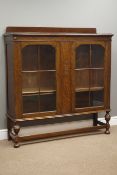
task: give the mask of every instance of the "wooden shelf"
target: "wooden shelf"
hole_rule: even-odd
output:
[[[47,69],[43,70],[39,70],[39,72],[56,72],[56,70],[50,70],[52,69],[46,70]]]
[[[57,91],[53,89],[51,90],[47,89],[49,90],[39,90],[39,88],[26,88],[22,90],[22,94],[25,95],[29,95],[34,94],[32,95],[36,94],[40,94],[38,93],[43,94],[51,94],[56,92]]]
[[[22,73],[36,73],[40,71],[37,70],[29,70],[25,71],[22,71]]]
[[[22,71],[22,73],[35,73],[38,72],[36,73],[41,72],[56,72],[56,70],[25,70],[27,71]]]
[[[40,93],[42,95],[47,94],[51,94],[56,92],[56,90],[41,90]]]
[[[104,68],[102,67],[98,68],[94,67],[96,68],[91,67],[93,68],[79,68],[75,69],[76,71],[83,70],[104,70]]]
[[[39,88],[26,88],[22,90],[22,94],[24,95],[33,94],[38,94],[39,92]]]
[[[77,88],[76,87],[75,92],[79,92],[92,91],[96,91],[103,90],[105,88],[103,87],[92,87],[88,88]]]

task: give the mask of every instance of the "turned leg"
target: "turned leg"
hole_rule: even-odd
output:
[[[105,119],[106,121],[106,129],[105,134],[110,134],[110,131],[109,128],[110,130],[110,126],[109,122],[111,117],[109,113],[110,113],[110,111],[106,111]]]
[[[20,126],[18,125],[14,125],[13,130],[15,135],[13,136],[15,136],[14,139],[14,147],[17,148],[20,146],[19,143],[18,134],[20,130]]]
[[[94,113],[93,116],[93,126],[97,126],[97,125],[98,121],[97,123],[98,119],[98,113]]]

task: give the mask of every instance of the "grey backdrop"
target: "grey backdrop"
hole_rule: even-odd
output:
[[[111,115],[113,116],[117,115],[116,108],[117,110],[117,91],[116,93],[117,87],[117,0],[28,0],[0,0],[0,129],[6,128],[6,119],[5,115],[6,111],[6,89],[5,68],[5,64],[4,47],[3,36],[2,36],[5,31],[6,26],[48,26],[71,27],[96,27],[99,33],[113,33],[114,35],[112,43],[112,61],[111,96],[111,106],[112,110]]]

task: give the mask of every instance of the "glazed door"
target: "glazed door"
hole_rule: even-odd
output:
[[[85,111],[99,109],[103,109],[105,104],[105,98],[104,100],[105,93],[104,95],[105,89],[104,81],[105,63],[104,65],[105,59],[105,50],[104,45],[103,45],[99,43],[94,43],[92,42],[91,44],[85,43],[79,44],[75,44],[74,47],[73,52],[74,50],[73,59],[73,65],[72,63],[73,71],[73,77],[74,77],[72,81],[73,86],[73,99],[72,110],[75,112]]]
[[[23,116],[33,117],[37,115],[38,116],[53,115],[59,113],[60,109],[59,108],[59,100],[60,102],[59,94],[60,84],[58,80],[57,81],[59,74],[59,45],[58,47],[56,43],[45,43],[47,42],[35,43],[34,42],[29,44],[27,43],[22,43],[21,58],[22,66],[21,64],[22,84],[22,112]]]

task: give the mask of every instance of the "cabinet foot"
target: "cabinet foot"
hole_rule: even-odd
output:
[[[16,148],[20,147],[20,144],[19,143],[15,143],[14,146],[14,148]]]
[[[106,121],[106,129],[105,134],[110,134],[110,129],[109,131],[110,127],[110,124],[109,123],[111,116],[110,115],[110,111],[106,111],[105,119]]]
[[[18,134],[20,130],[20,126],[18,125],[14,125],[13,130],[15,135],[13,136],[15,136],[14,139],[14,148],[18,148],[20,146],[18,136]]]

